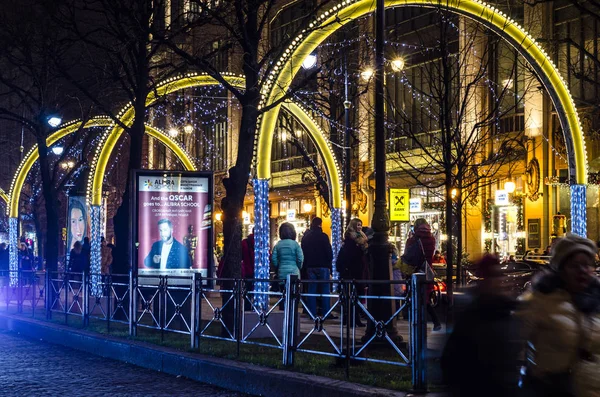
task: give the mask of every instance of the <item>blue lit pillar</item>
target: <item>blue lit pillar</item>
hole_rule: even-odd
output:
[[[18,242],[18,218],[9,217],[9,259],[10,281],[10,286],[15,287],[18,283]]]
[[[269,279],[269,253],[270,245],[269,190],[269,183],[268,179],[253,179],[254,201],[254,219],[255,223],[254,236],[255,242],[254,261],[255,265],[254,274],[255,279]],[[267,310],[268,306],[268,295],[264,294],[255,294],[255,306],[260,310]],[[268,282],[254,282],[254,290],[256,293],[267,292],[269,287]]]
[[[331,211],[331,218],[332,242],[333,256],[332,269],[332,273],[333,279],[339,279],[339,274],[336,267],[337,257],[341,247],[342,239],[341,222],[341,218],[342,210],[339,208],[333,208]]]
[[[587,237],[587,214],[586,209],[587,205],[586,200],[586,185],[576,184],[570,185],[571,193],[571,232],[582,237]]]
[[[92,296],[97,297],[102,296],[101,275],[101,231],[101,206],[97,205],[92,205],[90,208],[91,217],[90,260],[90,273],[91,287],[90,291]]]

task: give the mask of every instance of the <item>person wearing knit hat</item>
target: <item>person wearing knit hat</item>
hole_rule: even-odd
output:
[[[592,240],[572,234],[568,234],[563,238],[559,239],[554,246],[552,250],[552,254],[550,264],[552,270],[559,271],[562,265],[564,265],[567,260],[573,257],[577,253],[581,253],[593,259],[594,261],[598,249],[596,245]]]
[[[597,375],[600,371],[600,310],[600,283],[594,274],[597,246],[592,240],[569,234],[554,244],[549,269],[534,281],[533,290],[523,301],[524,305],[517,315],[522,319],[524,337],[534,348],[534,365],[529,367],[523,385],[527,395],[542,396],[579,396],[587,397],[600,396],[600,380]]]

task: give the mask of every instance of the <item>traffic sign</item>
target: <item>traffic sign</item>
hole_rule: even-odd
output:
[[[410,189],[396,189],[390,188],[390,221],[401,221],[401,222],[410,220]]]

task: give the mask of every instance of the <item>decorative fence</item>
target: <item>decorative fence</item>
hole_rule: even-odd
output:
[[[65,323],[79,321],[86,327],[92,319],[105,322],[110,331],[111,323],[127,324],[131,335],[137,335],[139,329],[153,330],[160,333],[162,339],[167,332],[189,335],[190,347],[195,348],[212,340],[228,341],[237,345],[238,356],[242,345],[255,345],[281,351],[283,365],[293,365],[297,353],[334,357],[345,364],[348,372],[351,361],[371,362],[411,368],[413,388],[420,391],[426,389],[426,360],[425,275],[416,273],[410,281],[384,281],[362,280],[350,281],[300,280],[293,276],[282,280],[205,279],[196,274],[188,277],[112,275],[102,276],[99,296],[91,295],[91,276],[85,273],[20,271],[18,275],[18,282],[10,284],[8,272],[0,273],[0,302],[4,303],[6,310],[35,316],[41,312],[48,318],[64,318]],[[254,292],[254,282],[268,283],[272,287],[266,292]],[[253,302],[270,302],[265,309]]]

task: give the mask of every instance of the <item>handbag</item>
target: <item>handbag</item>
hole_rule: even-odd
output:
[[[418,241],[423,255],[424,261],[421,267],[421,272],[425,273],[427,282],[428,281],[433,281],[436,276],[436,273],[428,262],[426,258],[423,246],[421,240],[419,239]]]

